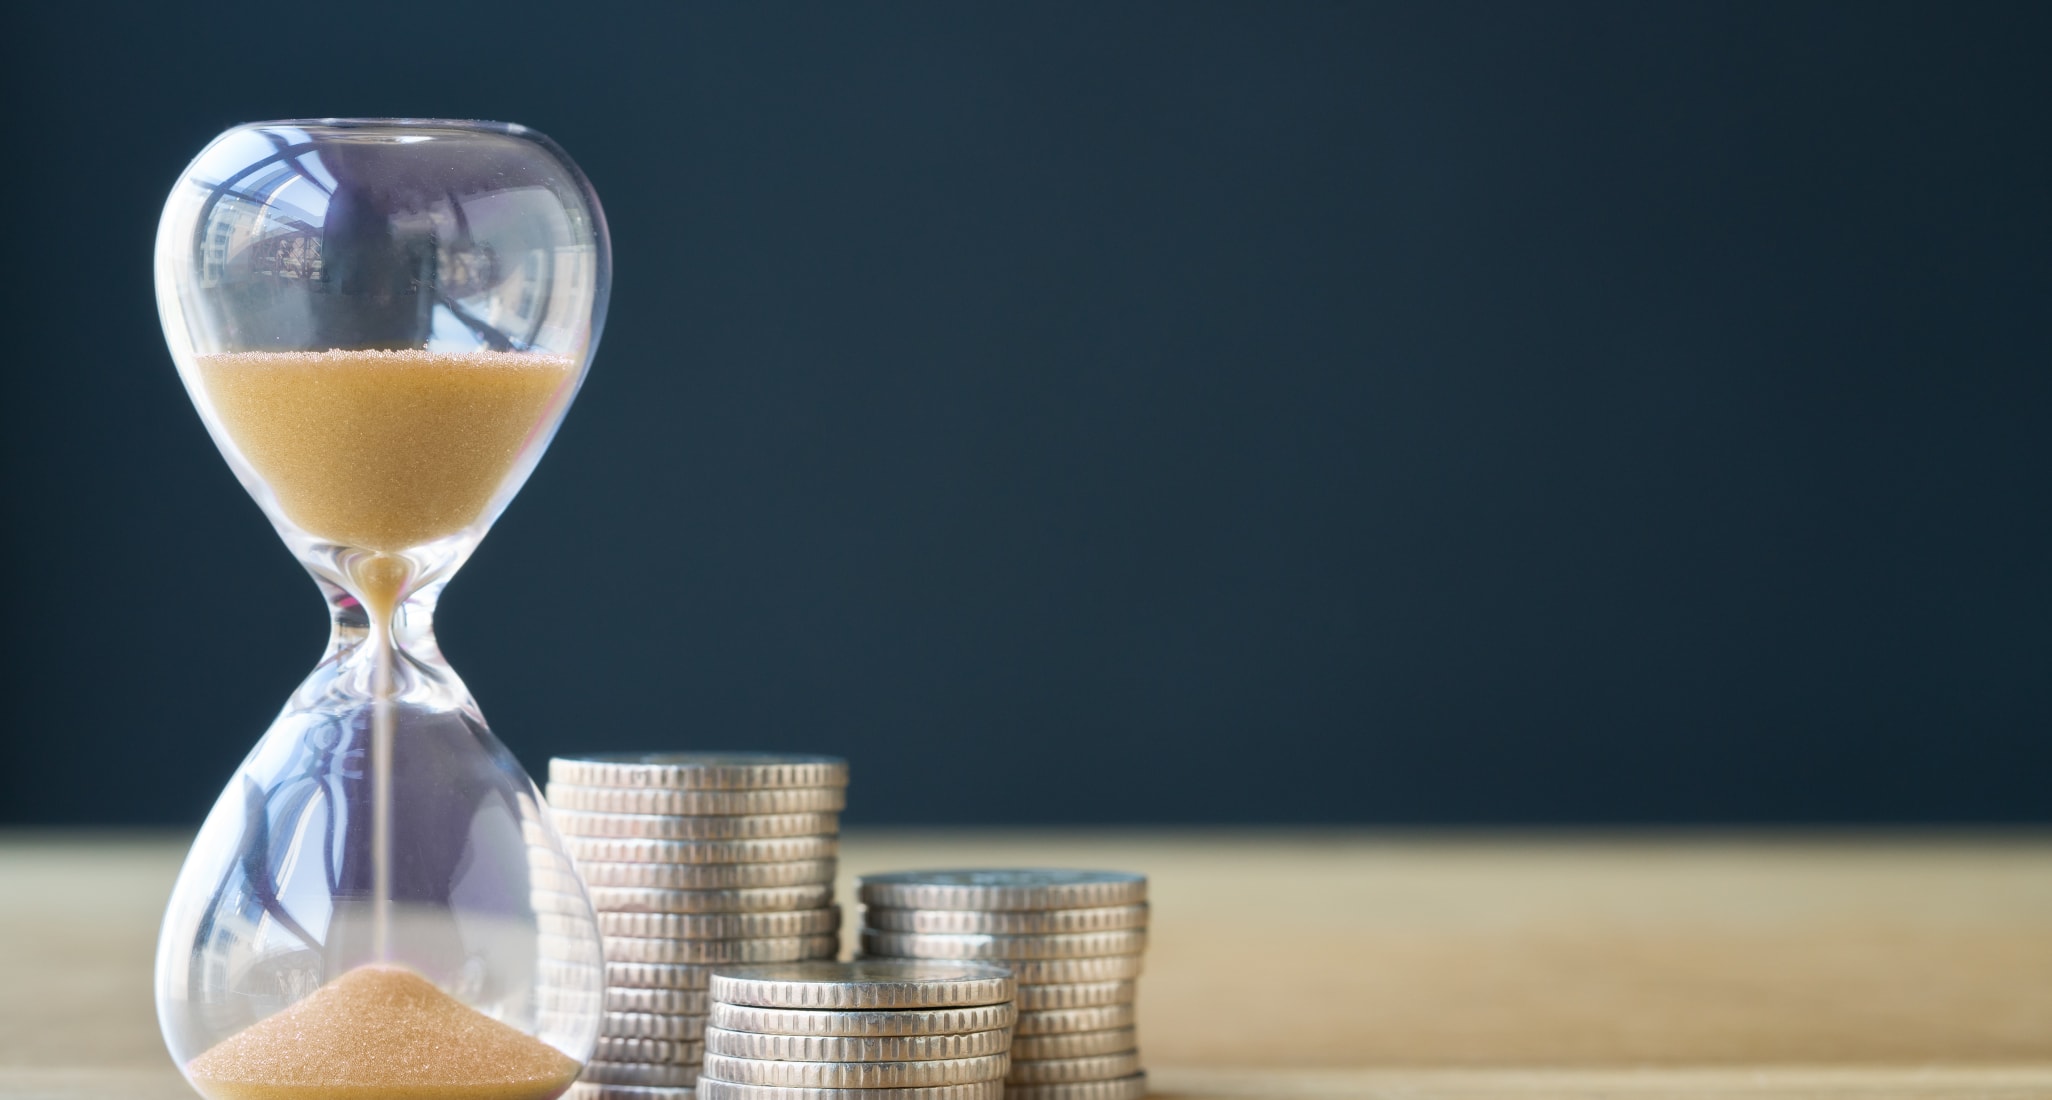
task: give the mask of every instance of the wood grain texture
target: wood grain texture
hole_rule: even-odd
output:
[[[917,867],[1067,865],[1142,870],[1153,878],[1154,919],[1140,1014],[1142,1050],[1162,1097],[1748,1097],[2052,1097],[2052,838],[1532,837],[1324,833],[852,832],[843,846],[846,873]],[[156,925],[184,846],[183,838],[0,834],[0,1097],[188,1097],[157,1036],[149,987]]]

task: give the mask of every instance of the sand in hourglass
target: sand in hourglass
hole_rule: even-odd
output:
[[[330,542],[383,553],[402,551],[458,532],[478,519],[500,488],[526,442],[557,402],[567,398],[576,360],[535,352],[332,351],[320,352],[242,352],[198,357],[199,375],[224,430],[276,497],[287,518],[306,531]]]
[[[578,1063],[547,1044],[465,1006],[420,975],[402,967],[373,965],[352,969],[296,1003],[234,1035],[194,1059],[188,1067],[193,1083],[211,1100],[551,1100],[566,1090],[582,1069]]]

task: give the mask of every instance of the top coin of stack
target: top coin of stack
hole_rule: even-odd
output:
[[[861,941],[864,958],[978,960],[1007,967],[1016,975],[1018,1012],[1005,1100],[1137,1100],[1148,1088],[1137,1050],[1134,1007],[1135,980],[1141,971],[1149,910],[1145,876],[1118,872],[1047,870],[975,870],[898,873],[862,876],[857,890],[864,907]]]
[[[714,969],[739,964],[831,958],[837,954],[840,911],[833,901],[838,826],[848,775],[845,760],[822,756],[740,753],[651,753],[552,758],[547,793],[556,826],[598,917],[604,959],[578,959],[568,941],[551,941],[544,915],[543,967],[602,964],[605,969],[604,1015],[598,1047],[569,1100],[687,1100],[703,1063],[708,982]],[[546,889],[552,878],[537,867],[536,890]]]
[[[1014,1013],[1012,976],[1000,967],[977,963],[874,960],[850,963],[816,962],[721,969],[711,980],[712,1022],[706,1030],[706,1062],[698,1086],[699,1100],[999,1100],[1003,1093]]]

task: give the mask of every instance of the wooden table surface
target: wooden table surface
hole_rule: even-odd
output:
[[[2052,837],[1550,836],[1303,832],[949,832],[850,831],[843,840],[845,872],[960,865],[1068,865],[1142,870],[1152,876],[1153,927],[1140,1008],[1142,1053],[1160,1097],[1396,1098],[1827,1097],[2052,1098]],[[189,1098],[158,1039],[149,987],[156,925],[185,844],[183,837],[0,832],[0,1097]]]

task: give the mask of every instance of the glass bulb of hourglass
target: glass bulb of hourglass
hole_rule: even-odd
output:
[[[496,738],[433,640],[435,599],[533,468],[575,394],[601,331],[610,275],[609,243],[598,200],[571,160],[543,136],[511,124],[422,120],[322,120],[249,124],[221,134],[174,185],[156,238],[156,294],[169,346],[191,398],[224,457],[325,594],[334,624],[328,650],[230,781],[193,845],[166,913],[157,957],[157,1004],[166,1042],[190,1081],[212,1100],[362,1094],[404,1084],[408,1095],[547,1100],[565,1090],[596,1043],[603,979],[595,917],[531,780]]]

